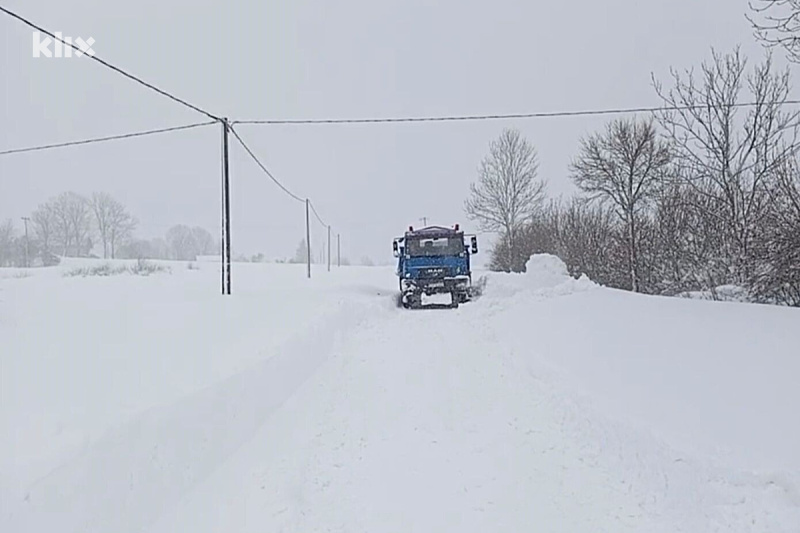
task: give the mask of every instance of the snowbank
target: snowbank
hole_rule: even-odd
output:
[[[36,507],[36,495],[52,493],[90,517],[99,512],[83,505],[102,493],[109,472],[146,471],[137,464],[128,464],[148,439],[161,447],[180,446],[186,441],[157,424],[158,435],[141,434],[140,429],[151,417],[174,410],[172,406],[207,388],[214,387],[246,371],[259,375],[258,366],[289,350],[292,342],[317,339],[327,324],[339,324],[338,316],[360,316],[350,306],[359,299],[358,292],[342,289],[333,275],[324,283],[322,269],[315,269],[314,279],[307,281],[304,265],[241,265],[234,274],[234,295],[227,299],[219,295],[219,266],[203,264],[189,271],[184,263],[158,262],[170,268],[171,273],[151,277],[115,276],[64,277],[77,268],[91,269],[101,265],[135,265],[135,261],[96,261],[88,260],[66,261],[61,267],[29,270],[25,278],[2,279],[0,299],[0,517],[28,510],[28,519],[44,520],[48,505]],[[177,428],[213,419],[213,405],[192,413],[192,408],[175,410],[176,417],[166,419]],[[119,459],[119,470],[110,469],[99,458],[104,456]],[[137,488],[147,487],[157,497],[157,487],[135,482]],[[234,433],[235,426],[218,427]],[[374,298],[375,290],[360,297]],[[255,394],[267,383],[257,383]],[[188,461],[198,460],[198,455],[188,455]],[[0,530],[20,530],[1,526]]]
[[[412,312],[395,307],[396,279],[391,268],[316,269],[308,281],[303,265],[241,264],[234,271],[234,296],[219,296],[219,266],[200,262],[195,270],[177,267],[169,275],[66,278],[58,271],[32,271],[29,277],[0,278],[0,531],[52,531],[94,533],[255,531],[569,531],[574,533],[708,531],[796,533],[800,518],[800,432],[795,411],[800,402],[799,311],[794,309],[644,296],[603,288],[585,278],[573,279],[558,257],[533,255],[524,274],[487,273],[483,296],[455,310]]]
[[[556,256],[548,254],[537,254],[530,257],[526,264],[525,277],[527,282],[531,285],[537,288],[541,288],[552,287],[564,283],[569,276],[566,265],[561,259]]]
[[[549,367],[571,389],[571,394],[584,396],[627,421],[642,424],[677,446],[740,468],[771,471],[786,468],[800,472],[800,426],[784,422],[795,417],[795,407],[800,404],[800,388],[796,387],[796,376],[800,374],[800,357],[796,357],[800,339],[800,310],[742,303],[726,303],[641,295],[600,287],[584,277],[571,279],[563,262],[551,255],[532,256],[523,275],[492,274],[485,290],[491,308],[500,309],[505,320],[497,320],[497,328],[514,348],[528,351],[536,361]]]
[[[526,262],[526,269],[524,273],[507,273],[489,272],[485,274],[487,283],[482,295],[489,299],[488,305],[497,306],[508,306],[512,301],[525,300],[539,300],[559,296],[563,296],[595,289],[600,287],[584,275],[577,279],[569,275],[568,270],[564,262],[556,256],[548,254],[535,254]]]

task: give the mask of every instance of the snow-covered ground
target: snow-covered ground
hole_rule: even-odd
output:
[[[800,532],[800,385],[800,310],[775,307],[641,296],[598,287],[590,281],[569,279],[555,257],[534,257],[525,275],[489,274],[483,297],[456,310],[406,311],[394,306],[396,282],[391,268],[345,267],[329,273],[317,266],[310,281],[299,265],[236,264],[231,298],[219,295],[219,270],[215,263],[169,264],[171,271],[147,276],[63,277],[74,265],[28,272],[0,271],[0,532],[132,532],[395,531],[711,532]]]

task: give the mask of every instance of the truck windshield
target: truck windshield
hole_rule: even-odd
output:
[[[458,255],[464,251],[463,237],[457,237],[418,238],[412,239],[408,239],[407,246],[409,256],[449,256]]]

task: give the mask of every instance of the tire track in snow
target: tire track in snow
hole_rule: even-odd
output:
[[[227,468],[208,480],[177,513],[159,524],[154,533],[185,529],[197,532],[222,530],[251,531],[456,531],[521,530],[590,532],[663,531],[638,505],[638,499],[622,490],[614,474],[584,460],[580,443],[571,439],[558,416],[551,411],[546,391],[507,352],[502,340],[486,338],[487,309],[478,303],[455,310],[412,312],[401,310],[378,314],[348,337],[331,359],[276,413]]]
[[[353,313],[353,306],[340,301],[338,312],[309,327],[304,335],[279,353],[247,370],[188,396],[174,404],[150,409],[132,421],[112,431],[88,448],[81,456],[60,468],[34,486],[5,522],[4,529],[21,533],[42,531],[122,533],[140,531],[181,500],[192,488],[206,479],[255,435],[268,418],[324,363],[335,340],[363,318],[364,313]]]

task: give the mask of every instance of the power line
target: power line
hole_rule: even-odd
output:
[[[433,116],[369,118],[291,119],[244,120],[235,122],[232,124],[255,125],[300,125],[323,124],[356,124],[429,122],[475,121],[520,119],[593,116],[627,114],[651,113],[711,108],[707,105],[679,106],[618,108],[587,110],[502,114]],[[726,105],[732,108],[753,107],[764,103],[749,102]],[[800,104],[800,100],[788,100],[780,103],[787,105],[795,105]]]
[[[168,98],[208,117],[216,121],[220,121],[220,118],[161,89],[113,65],[94,55],[88,55],[87,57],[128,78]],[[57,37],[52,33],[2,6],[0,6],[0,11],[5,13],[30,27],[69,47],[81,53],[85,52],[75,45]]]
[[[330,231],[330,227],[323,220],[310,200],[301,198],[290,191],[271,173],[244,141],[235,129],[231,125],[230,130],[236,139],[267,176],[287,194],[292,198],[307,205],[307,209],[309,208],[321,225]]]
[[[310,205],[311,209],[315,216],[322,226],[327,227],[329,226],[322,220],[322,219],[315,208],[312,202]]]
[[[238,141],[251,157],[257,164],[267,175],[275,183],[285,192],[291,197],[299,202],[303,203],[307,200],[301,198],[290,191],[267,169],[243,140],[236,130],[231,125],[230,130]]]
[[[95,138],[83,140],[16,149],[0,151],[0,156],[23,153],[41,151],[58,148],[92,144],[115,140],[127,139],[171,132],[186,130],[210,125],[216,123],[216,121],[205,121],[207,122],[197,123],[181,126],[157,129],[125,134]]]

